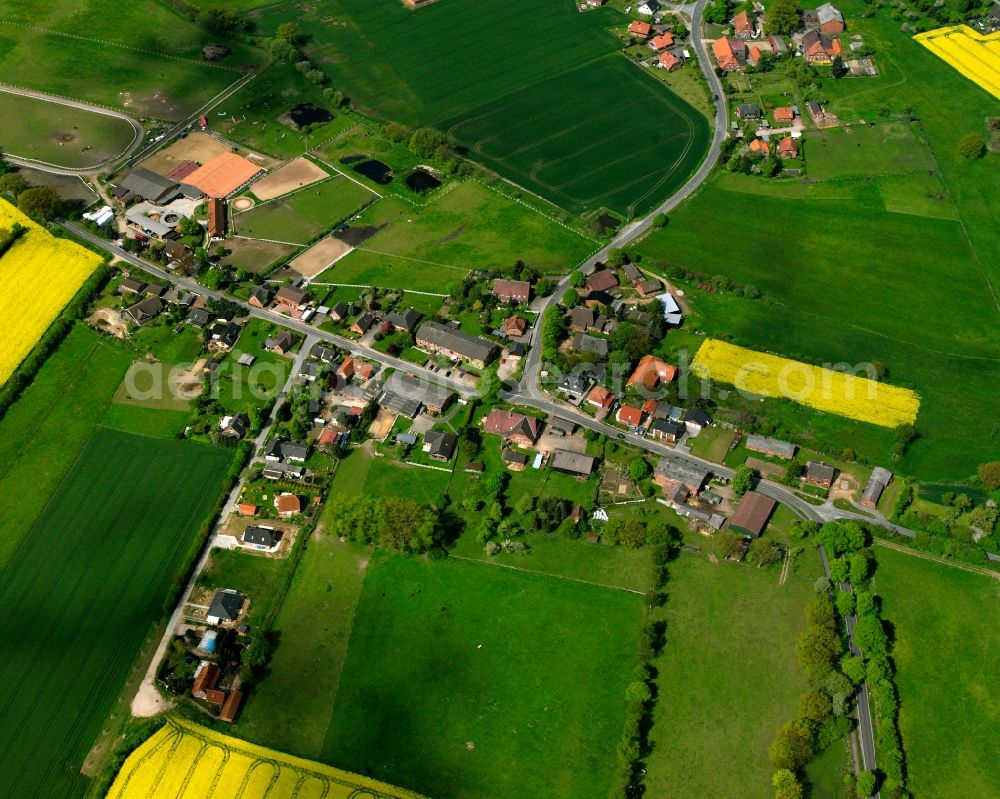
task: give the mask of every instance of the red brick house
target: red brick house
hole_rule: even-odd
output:
[[[540,433],[540,424],[537,419],[530,417],[497,409],[493,409],[482,421],[485,432],[503,437],[506,440],[526,448],[533,446]]]

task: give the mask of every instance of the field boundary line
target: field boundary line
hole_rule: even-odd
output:
[[[461,267],[399,255],[383,252],[362,247],[356,247],[354,250],[369,253],[385,257],[403,260],[450,269],[467,274],[473,270]]]
[[[310,155],[322,164],[342,176],[371,192],[379,199],[383,199],[385,196],[358,180],[349,175],[324,159],[314,155],[313,156],[310,150]]]
[[[645,592],[626,587],[600,583],[579,578],[528,569],[498,562],[494,560],[486,560],[449,553],[448,557],[462,561],[503,568],[527,574],[556,579],[612,590],[630,593],[640,596],[645,596]]]
[[[231,217],[235,218],[251,212],[255,209],[265,207],[269,205],[286,199],[309,189],[318,187],[336,179],[337,175],[326,175],[328,176],[315,182],[297,188],[278,196],[265,200],[259,200],[252,206],[246,209],[233,212]],[[273,172],[279,171],[276,168]],[[252,187],[250,191],[252,194]]]
[[[8,19],[0,18],[0,24],[11,26],[48,35],[59,36],[114,47],[157,57],[179,61],[196,65],[234,73],[243,72],[239,68],[205,62],[186,57],[138,47],[117,42],[80,35],[15,21]]]
[[[293,246],[299,248],[309,246],[304,244],[276,240],[263,238],[258,238],[240,235],[234,232],[231,237],[249,241],[261,241],[289,246]]]
[[[601,241],[573,228],[561,221],[519,198],[507,194],[496,187],[488,184],[478,178],[472,177],[473,181],[509,200],[515,202],[584,239],[592,243],[600,245],[598,251],[603,245]],[[548,202],[542,197],[529,189],[526,189],[499,174],[498,178],[531,194],[544,202]]]
[[[874,544],[922,559],[948,566],[968,572],[1000,580],[1000,573],[985,568],[946,558],[929,553],[886,540],[877,535],[874,538]]]
[[[359,284],[353,284],[329,282],[322,282],[310,281],[309,286],[325,286],[354,288],[396,290],[403,291],[404,293],[443,298],[446,298],[451,295],[424,291],[420,291],[403,288],[396,286],[391,287],[385,286],[378,286]]]

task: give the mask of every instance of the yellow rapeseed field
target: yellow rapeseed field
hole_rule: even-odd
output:
[[[9,231],[16,222],[29,229],[0,259],[0,329],[4,330],[0,349],[0,386],[5,382],[84,282],[102,261],[97,255],[71,242],[54,237],[7,202],[0,200],[0,232]]]
[[[417,794],[321,764],[294,757],[204,728],[186,720],[170,717],[167,724],[136,749],[127,759],[107,795],[107,799],[264,799],[420,799]]]
[[[774,397],[784,397],[819,410],[886,427],[915,422],[920,401],[915,392],[865,378],[751,350],[717,340],[707,340],[702,345],[692,363],[692,371],[698,376],[729,384],[752,394]]]
[[[956,25],[933,30],[916,35],[915,39],[964,75],[998,98],[1000,98],[1000,32],[984,35],[965,25]]]

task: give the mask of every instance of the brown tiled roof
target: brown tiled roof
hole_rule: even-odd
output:
[[[730,522],[730,526],[757,536],[761,534],[775,506],[775,502],[768,497],[755,491],[747,491]]]

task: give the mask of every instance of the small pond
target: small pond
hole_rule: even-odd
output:
[[[405,181],[406,185],[417,193],[423,194],[433,190],[441,186],[441,181],[432,174],[422,169],[418,168],[409,174]]]
[[[389,166],[382,162],[377,160],[371,159],[359,163],[353,167],[354,171],[368,178],[381,185],[389,184],[394,178],[393,174]]]
[[[301,103],[289,110],[288,115],[296,128],[301,129],[308,125],[329,122],[334,118],[330,112],[312,103]]]

